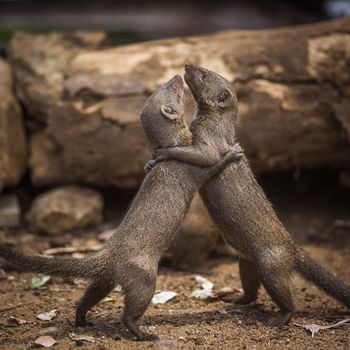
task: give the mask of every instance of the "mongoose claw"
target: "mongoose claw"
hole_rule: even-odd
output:
[[[156,160],[152,159],[153,160],[149,160],[146,164],[144,168],[144,171],[147,173],[149,173],[153,168],[156,164]]]
[[[244,154],[244,150],[243,149],[240,145],[239,143],[235,143],[231,148],[231,150],[235,155],[237,159],[238,159],[242,158]]]
[[[232,161],[238,161],[242,158],[244,154],[243,155],[243,150],[239,144],[237,143],[230,147],[224,156],[224,157],[228,158]]]
[[[268,325],[273,327],[277,327],[281,329],[285,327],[284,326],[288,325],[293,315],[293,312],[282,312],[282,313],[279,317],[275,318],[275,317],[270,319],[267,323]]]

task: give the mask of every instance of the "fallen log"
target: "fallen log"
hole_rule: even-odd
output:
[[[171,39],[118,47],[100,47],[100,36],[92,40],[83,40],[75,35],[16,33],[10,44],[10,59],[16,77],[16,91],[27,112],[30,123],[30,165],[32,181],[36,186],[70,182],[127,187],[136,187],[144,177],[143,166],[150,155],[139,121],[139,115],[146,97],[160,84],[175,74],[182,74],[184,62],[192,62],[216,71],[232,81],[240,101],[240,117],[238,121],[238,138],[245,150],[256,173],[286,169],[347,165],[350,160],[349,128],[350,102],[350,18],[302,26],[254,31],[229,31],[209,36]],[[189,105],[193,107],[193,101],[189,99]],[[189,108],[189,117],[193,109]]]

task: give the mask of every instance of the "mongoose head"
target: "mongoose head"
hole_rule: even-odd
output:
[[[141,116],[142,125],[146,136],[152,149],[179,146],[186,146],[192,144],[192,135],[188,128],[184,118],[184,86],[182,78],[177,74],[170,80],[162,85],[149,97],[144,106]]]
[[[230,82],[218,74],[214,72],[201,67],[190,64],[185,64],[185,80],[189,87],[197,103],[200,110],[206,110],[221,113],[227,111],[234,112],[235,116],[237,113],[237,99]]]

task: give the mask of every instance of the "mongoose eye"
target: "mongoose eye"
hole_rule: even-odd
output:
[[[202,73],[199,78],[201,82],[202,81],[205,81],[207,77],[207,74],[203,73]]]

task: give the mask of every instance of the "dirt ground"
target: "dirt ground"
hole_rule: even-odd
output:
[[[350,349],[350,325],[320,331],[313,338],[310,332],[294,324],[310,324],[327,325],[350,317],[350,311],[297,276],[294,281],[294,291],[298,312],[290,325],[281,330],[268,325],[269,320],[275,316],[277,309],[262,288],[257,303],[243,307],[220,301],[211,302],[192,298],[190,293],[198,287],[195,281],[195,274],[172,270],[166,267],[160,267],[157,289],[174,291],[178,294],[176,298],[162,305],[151,305],[139,323],[145,329],[157,334],[161,340],[157,342],[136,342],[120,321],[123,306],[121,293],[115,291],[88,314],[93,326],[78,329],[73,326],[75,304],[83,292],[85,282],[63,280],[56,277],[42,289],[32,290],[31,284],[32,273],[21,273],[8,269],[0,277],[0,349],[26,349],[35,347],[34,341],[41,335],[51,335],[57,342],[52,349],[71,349],[82,346],[92,350],[115,349],[325,349]],[[277,187],[274,179],[266,179],[264,183],[282,220],[299,242],[303,243],[312,256],[344,281],[350,282],[350,230],[326,229],[336,219],[342,219],[350,214],[349,201],[349,192],[339,188],[324,188],[322,181],[319,188],[309,184],[296,188],[289,187],[290,183],[281,181]],[[33,252],[41,252],[49,247],[60,245],[83,245],[96,239],[96,234],[92,231],[73,236],[69,234],[55,239],[28,233],[5,233],[6,238],[18,248]],[[213,257],[207,261],[208,278],[217,288],[228,287],[240,288],[237,260],[226,257]],[[40,321],[36,315],[56,309],[58,315],[50,321]],[[91,336],[95,342],[76,340],[78,336]]]

